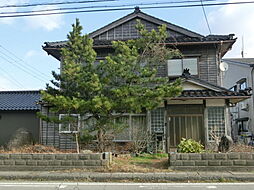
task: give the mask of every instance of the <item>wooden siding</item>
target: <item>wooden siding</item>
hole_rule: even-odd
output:
[[[216,47],[212,45],[202,45],[198,46],[194,46],[184,47],[180,48],[180,50],[183,54],[183,55],[187,57],[189,56],[198,57],[198,77],[201,79],[211,83],[217,85],[219,84],[218,75],[218,66],[216,52]]]
[[[95,40],[122,40],[127,39],[138,38],[139,36],[139,35],[136,28],[135,28],[137,23],[136,19],[133,19],[129,21],[105,32],[93,38]],[[145,25],[146,29],[150,31],[153,29],[157,29],[159,25],[153,23],[145,20],[141,20],[141,22]],[[171,36],[175,37],[179,36],[183,36],[184,35],[177,32],[171,30],[167,30],[170,37]]]
[[[58,124],[46,122],[47,121],[41,121],[41,134],[40,138],[41,144],[49,146],[54,146],[55,148],[64,149],[62,150],[71,149],[75,149],[76,147],[76,145],[74,141],[73,140],[73,136],[71,135],[63,134],[59,134],[59,128]],[[49,111],[49,107],[44,107],[43,105],[41,112],[46,115],[49,116],[55,116],[54,114]]]
[[[172,48],[178,48],[183,55],[183,57],[197,57],[198,59],[198,78],[199,78],[208,82],[215,85],[220,85],[219,74],[218,62],[216,54],[216,47],[212,44],[210,45],[198,45],[180,46],[176,46]],[[166,77],[167,75],[167,65],[166,63],[164,64],[156,65],[158,73],[158,76],[162,76]],[[113,53],[113,52],[112,48],[105,48],[101,49],[95,49],[97,50],[97,54],[100,58],[104,57],[109,53]]]

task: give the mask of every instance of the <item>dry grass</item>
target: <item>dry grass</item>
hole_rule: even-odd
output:
[[[108,170],[110,172],[145,172],[143,173],[152,172],[168,172],[168,158],[164,157],[163,158],[159,158],[135,157],[119,157],[114,159],[114,162]]]
[[[162,172],[168,172],[173,171],[168,169],[168,158],[164,156],[165,157],[159,157],[147,154],[139,157],[123,156],[115,157],[113,158],[113,162],[110,167],[106,168],[98,169],[74,169],[63,171],[66,172],[106,172],[115,173],[119,172],[134,173],[141,173]]]
[[[45,146],[38,144],[34,144],[36,145],[27,145],[20,148],[18,149],[6,150],[2,149],[4,148],[0,149],[0,153],[14,153],[12,154],[19,153],[43,153],[47,154],[54,153],[75,153],[75,151],[62,151],[58,150],[55,148],[51,146]]]
[[[230,152],[254,152],[254,147],[253,146],[249,146],[242,144],[235,144],[234,146],[230,148]]]
[[[77,169],[67,170],[64,172],[130,172],[128,173],[135,172],[145,172],[143,173],[152,172],[169,172],[168,165],[168,161],[167,154],[153,154],[155,155],[148,154],[144,154],[137,157],[132,157],[129,155],[118,155],[118,157],[113,157],[113,162],[110,167],[106,168],[98,169]],[[28,153],[32,154],[41,153],[50,154],[57,153],[61,154],[62,153],[75,153],[75,151],[60,151],[50,146],[45,146],[38,144],[34,144],[36,145],[31,145],[9,151],[5,150],[2,148],[0,148],[0,153]]]

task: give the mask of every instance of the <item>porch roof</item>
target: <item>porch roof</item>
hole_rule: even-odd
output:
[[[198,99],[227,99],[232,103],[237,103],[245,99],[247,99],[251,96],[249,95],[248,95],[244,92],[238,92],[224,91],[218,92],[211,90],[183,90],[180,96],[173,98],[173,100],[177,100]]]
[[[228,90],[228,89],[215,85],[203,80],[196,77],[190,75],[188,71],[185,71],[180,78],[182,78],[183,82],[188,82],[196,85],[198,87],[191,89],[183,89],[182,94],[177,97],[173,98],[173,100],[179,100],[204,99],[228,99],[230,103],[234,104],[246,99],[250,98],[251,95],[248,90],[244,90],[237,92]]]

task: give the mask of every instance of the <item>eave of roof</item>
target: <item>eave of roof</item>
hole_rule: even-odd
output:
[[[229,64],[236,64],[245,66],[250,67],[254,67],[254,58],[225,58],[227,59],[222,59],[222,61],[224,61],[228,63]]]
[[[232,92],[227,89],[217,85],[215,85],[204,80],[198,78],[191,75],[184,75],[184,74],[180,77],[183,81],[187,81],[189,82],[205,88],[211,90],[218,92],[225,91]]]
[[[230,39],[230,37],[228,34],[228,39],[225,38],[225,35],[222,35],[222,37],[220,40],[217,35],[216,39],[208,38],[204,37],[203,39],[199,38],[190,38],[186,39],[182,38],[182,39],[177,38],[168,39],[165,43],[170,46],[177,46],[202,45],[217,44],[221,44],[222,40],[224,47],[227,43],[227,46],[224,51],[221,52],[223,57],[230,47],[235,43],[236,39]],[[60,53],[61,48],[66,47],[66,42],[68,41],[61,41],[57,42],[46,42],[44,43],[45,45],[41,47],[50,55],[51,55],[60,61],[61,54]],[[95,40],[94,42],[94,46],[92,46],[96,49],[105,48],[112,48],[112,40]]]
[[[226,42],[233,42],[237,39],[233,39],[231,35],[216,35],[216,37],[212,38],[210,35],[205,37],[200,38],[194,37],[190,38],[192,37],[170,37],[164,42],[167,44],[175,44],[173,45],[182,44],[204,44],[221,43],[221,41]],[[44,44],[43,49],[54,48],[58,49],[61,48],[66,47],[66,45],[67,41],[58,41],[56,42],[44,42],[45,46]],[[94,44],[93,42],[94,47],[100,47],[102,46],[107,47],[111,47],[112,45],[112,41],[114,40],[94,40]],[[122,41],[126,41],[129,39],[124,39],[126,40],[122,40]]]
[[[180,77],[184,82],[186,81],[197,85],[205,88],[206,89],[198,90],[183,90],[182,93],[177,97],[171,99],[174,100],[182,100],[201,99],[227,99],[231,100],[232,103],[236,103],[242,101],[242,100],[250,98],[251,96],[248,91],[237,92],[231,91],[225,88],[215,85],[203,80],[185,73],[182,73],[184,74]]]
[[[183,90],[180,96],[172,98],[171,100],[195,100],[200,99],[198,100],[215,99],[223,99],[228,100],[232,103],[234,103],[234,104],[249,98],[252,96],[244,93],[234,92],[229,91],[217,92],[210,90]]]

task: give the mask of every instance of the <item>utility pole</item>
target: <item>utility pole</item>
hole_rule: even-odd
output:
[[[243,59],[244,57],[244,37],[242,35],[242,48],[241,55]]]

